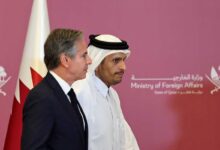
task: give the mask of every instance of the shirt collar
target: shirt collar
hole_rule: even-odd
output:
[[[54,72],[53,71],[49,71],[51,74],[56,80],[59,84],[66,95],[67,95],[71,88],[68,83],[59,76]]]
[[[107,96],[109,89],[103,81],[94,74],[92,76],[94,80],[95,84],[96,87],[101,94],[102,95],[105,97],[107,97]]]

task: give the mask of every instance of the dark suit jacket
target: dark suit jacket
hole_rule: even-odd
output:
[[[48,73],[44,79],[34,88],[30,91],[25,103],[23,111],[23,127],[21,145],[21,150],[88,150],[88,139],[87,135],[84,130],[77,118],[76,114],[67,97],[54,77],[49,73]]]

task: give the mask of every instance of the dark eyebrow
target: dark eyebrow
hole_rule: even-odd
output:
[[[123,58],[123,56],[117,56],[113,57],[113,61],[115,59],[120,59],[125,60],[127,58],[126,54]]]
[[[117,56],[115,57],[113,57],[112,60],[122,60],[124,58]]]

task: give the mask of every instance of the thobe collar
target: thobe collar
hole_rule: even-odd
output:
[[[109,92],[109,89],[112,87],[108,88],[107,86],[103,81],[94,74],[92,76],[94,80],[95,84],[95,85],[97,89],[101,94],[102,96],[106,98]]]

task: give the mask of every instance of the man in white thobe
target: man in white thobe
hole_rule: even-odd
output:
[[[89,67],[86,79],[77,82],[73,85],[78,99],[85,113],[88,122],[89,134],[89,150],[139,150],[139,148],[135,137],[130,127],[124,117],[121,109],[119,97],[117,93],[111,86],[120,83],[126,68],[125,63],[125,59],[129,56],[130,52],[129,47],[126,42],[112,35],[102,34],[104,35],[90,35],[90,43],[88,49],[88,55],[92,58],[92,63]]]

